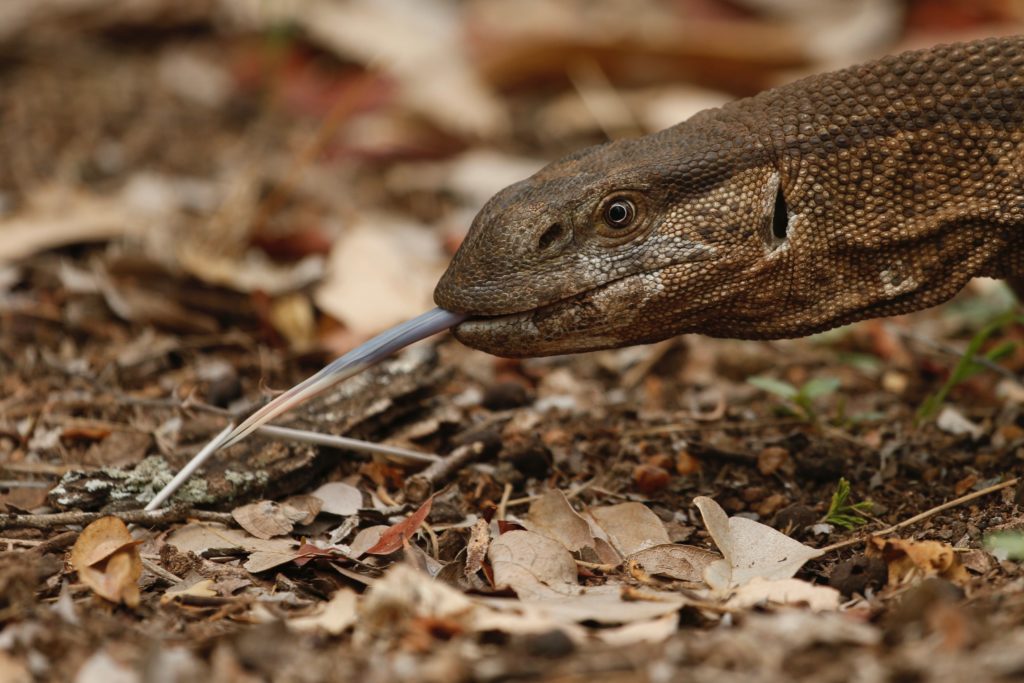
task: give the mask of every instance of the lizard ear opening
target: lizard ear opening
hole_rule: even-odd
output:
[[[773,211],[771,229],[772,235],[778,241],[786,240],[789,224],[789,216],[788,207],[783,194],[780,182],[777,188]]]

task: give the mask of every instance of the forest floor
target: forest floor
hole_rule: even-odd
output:
[[[572,66],[573,90],[528,59],[499,3],[468,3],[455,17],[468,33],[511,32],[477,48],[479,77],[429,48],[408,51],[431,63],[442,103],[421,92],[408,69],[372,69],[358,33],[331,32],[331,12],[270,29],[205,2],[146,2],[125,16],[99,2],[91,14],[0,18],[0,468],[0,681],[389,681],[393,680],[1008,681],[1024,676],[1024,570],[1024,330],[1003,284],[980,280],[942,307],[894,319],[869,321],[798,341],[750,342],[687,336],[643,347],[543,359],[507,360],[467,349],[446,335],[408,350],[277,422],[283,426],[405,448],[425,457],[390,457],[259,434],[215,456],[162,513],[140,509],[222,427],[380,329],[428,308],[433,283],[486,196],[562,153],[605,137],[659,128],[668,117],[770,85],[786,73],[818,67],[749,15],[704,10],[693,53],[658,54],[662,82],[638,84],[606,67],[622,54],[588,50],[562,35],[545,54]],[[700,54],[700,35],[737,29],[777,39],[730,56]],[[673,85],[696,66],[730,86],[723,92]],[[389,49],[401,53],[420,22],[444,29],[412,11]],[[957,19],[944,29],[967,38],[997,29]],[[907,16],[928,28],[938,3],[916,2]]]

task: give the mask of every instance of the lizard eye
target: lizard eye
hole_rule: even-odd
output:
[[[616,229],[626,228],[632,224],[636,216],[636,209],[634,204],[629,200],[620,198],[609,202],[605,207],[603,216],[606,224],[610,227]]]

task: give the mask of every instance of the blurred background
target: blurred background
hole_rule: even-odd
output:
[[[93,335],[115,319],[175,333],[220,334],[233,327],[258,330],[260,340],[297,353],[342,351],[381,329],[430,307],[433,285],[479,209],[492,193],[579,146],[662,130],[699,110],[806,75],[900,50],[1021,30],[1022,0],[287,0],[3,0],[0,4],[0,296],[7,325],[34,325],[33,338],[48,324]]]

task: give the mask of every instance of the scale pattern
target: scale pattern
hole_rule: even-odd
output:
[[[808,78],[697,115],[673,128],[645,137],[588,148],[553,163],[535,175],[500,192],[484,207],[434,293],[439,306],[474,317],[456,328],[456,336],[469,345],[505,356],[549,355],[645,343],[688,332],[743,338],[797,337],[865,318],[905,313],[946,301],[975,276],[1014,277],[1024,275],[1024,37],[1011,37],[936,47]],[[603,216],[609,202],[626,199],[636,207],[636,218],[627,228],[611,228]]]

